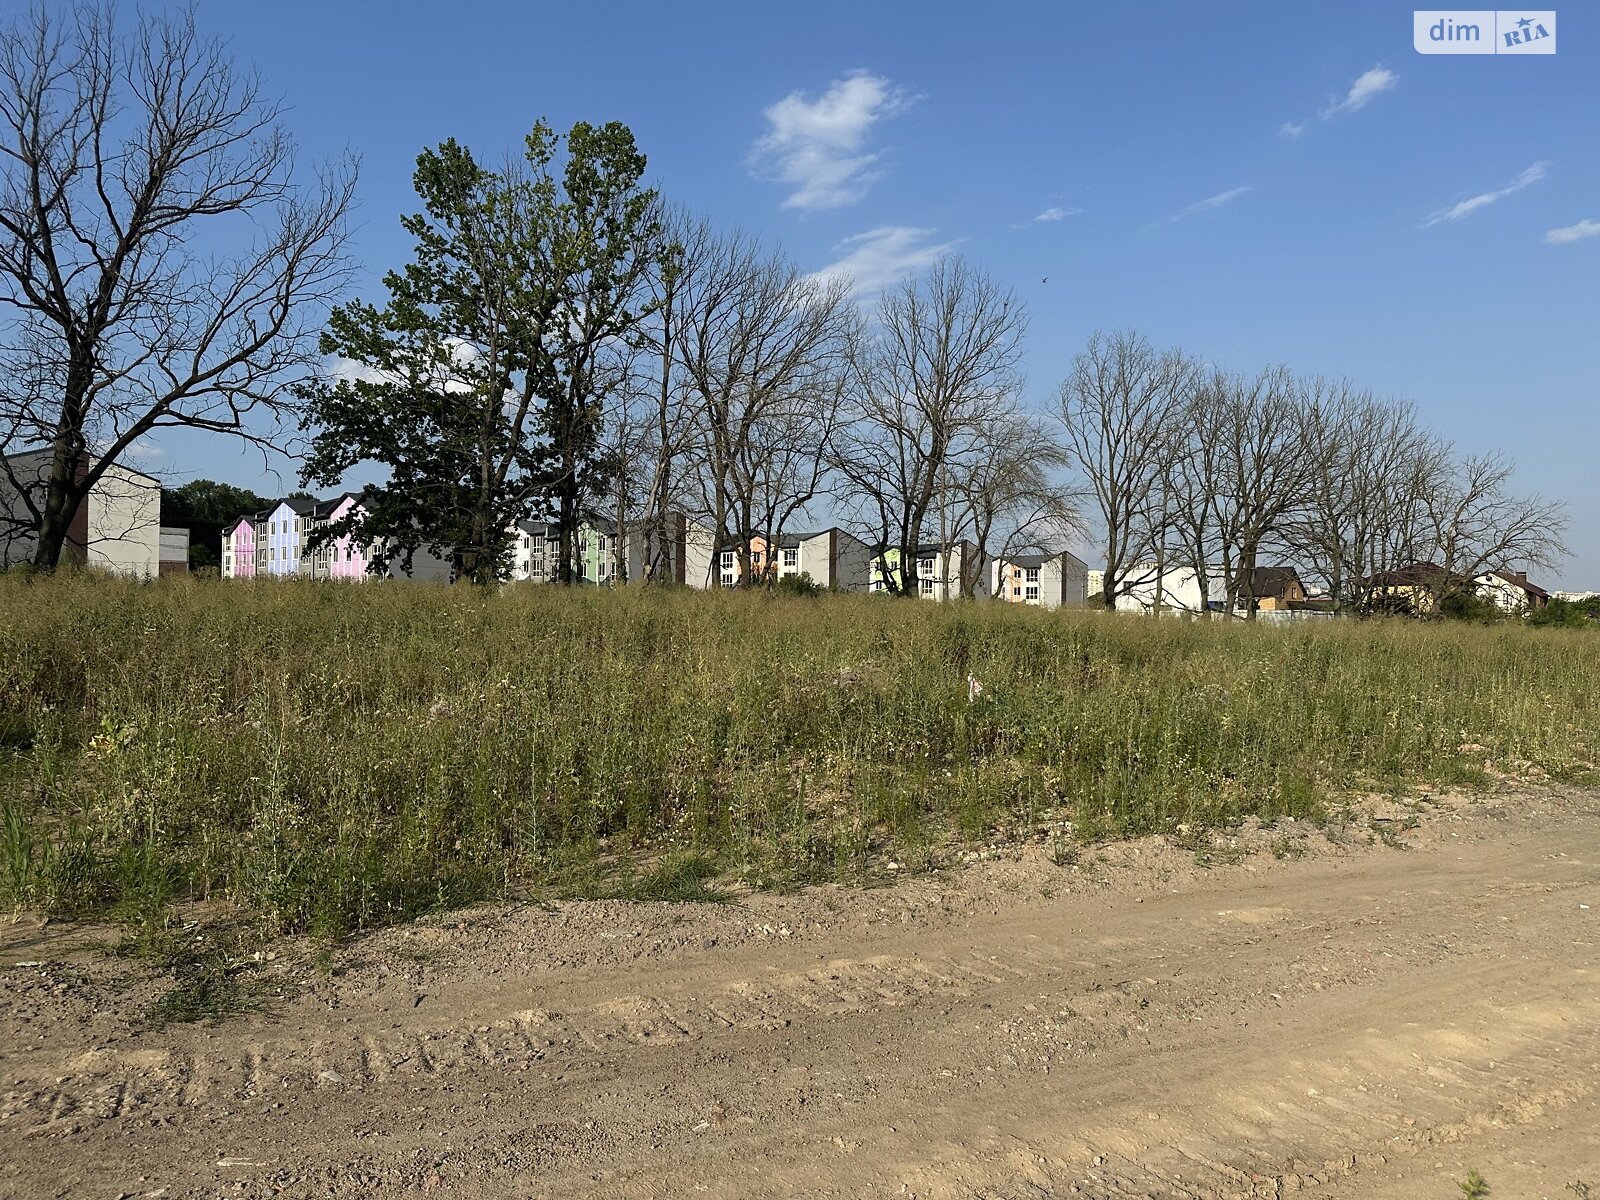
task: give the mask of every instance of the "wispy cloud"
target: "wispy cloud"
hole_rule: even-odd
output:
[[[157,464],[171,461],[172,457],[171,453],[148,438],[138,438],[130,444],[129,450],[135,459],[146,464]]]
[[[859,200],[882,171],[875,169],[882,153],[867,150],[868,137],[875,125],[904,111],[917,99],[885,78],[860,70],[836,80],[815,100],[797,90],[762,111],[768,130],[754,143],[749,166],[760,177],[783,183],[793,188],[783,206],[807,211],[838,208]]]
[[[1324,122],[1341,115],[1356,112],[1364,108],[1377,96],[1394,88],[1400,79],[1397,73],[1381,66],[1376,66],[1364,72],[1354,80],[1343,97],[1332,101],[1316,115]],[[1290,140],[1298,139],[1312,124],[1313,118],[1287,121],[1279,129],[1279,135]]]
[[[1351,85],[1345,97],[1323,109],[1320,115],[1325,120],[1344,113],[1351,113],[1361,110],[1376,96],[1392,89],[1397,85],[1399,78],[1398,74],[1379,65],[1363,72]]]
[[[1174,223],[1200,213],[1220,208],[1251,191],[1251,187],[1247,185],[1233,188],[1198,201],[1167,217],[1160,224]]]
[[[1039,213],[1033,218],[1033,222],[1055,222],[1080,213],[1080,209],[1073,207],[1052,206]]]
[[[1545,178],[1550,164],[1546,161],[1540,161],[1533,164],[1518,175],[1512,183],[1499,189],[1479,194],[1460,201],[1450,207],[1438,210],[1428,216],[1421,224],[1425,228],[1447,221],[1458,220],[1505,197],[1520,191]]]
[[[1561,245],[1600,235],[1600,221],[1582,219],[1573,225],[1549,230],[1544,237],[1545,243],[1552,245]]]
[[[824,280],[842,277],[849,279],[853,293],[858,296],[870,295],[910,274],[934,263],[957,245],[958,241],[933,242],[934,230],[907,226],[883,226],[845,239],[836,246],[840,258],[815,273],[815,277]]]

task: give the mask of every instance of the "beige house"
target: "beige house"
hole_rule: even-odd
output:
[[[992,564],[991,590],[995,597],[1003,601],[1052,608],[1085,606],[1088,594],[1089,571],[1086,564],[1065,550],[1051,554],[1013,554],[997,557]]]
[[[149,475],[112,463],[91,488],[70,524],[62,561],[148,579],[159,575],[161,558],[160,521],[160,482]],[[31,524],[25,494],[41,505],[52,462],[51,450],[43,449],[5,457],[0,476],[0,566],[31,562],[37,546],[37,531]],[[81,468],[85,476],[94,463],[90,459]]]

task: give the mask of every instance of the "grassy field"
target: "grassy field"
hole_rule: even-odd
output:
[[[1083,841],[1287,814],[1312,817],[1350,791],[1483,781],[1485,762],[1567,778],[1591,777],[1600,748],[1600,638],[1580,631],[1353,622],[1281,629],[882,600],[527,588],[488,594],[465,589],[169,580],[150,585],[72,576],[0,579],[0,903],[54,913],[119,912],[130,921],[159,921],[176,900],[223,900],[265,932],[341,933],[500,893],[695,895],[736,879],[758,886],[879,878],[891,859],[912,871],[939,864],[974,839],[1038,834]],[[969,672],[985,691],[969,703]]]

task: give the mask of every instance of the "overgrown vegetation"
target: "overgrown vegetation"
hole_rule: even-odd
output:
[[[1486,766],[1576,779],[1592,772],[1600,746],[1600,639],[1562,630],[1372,621],[1278,629],[832,595],[816,599],[649,589],[470,588],[171,580],[144,585],[80,575],[0,577],[0,902],[58,914],[118,912],[131,929],[164,929],[172,904],[198,898],[229,901],[261,932],[300,930],[330,936],[512,891],[703,899],[734,881],[779,888],[818,879],[869,881],[889,859],[926,868],[966,841],[1071,828],[1056,857],[1091,839],[1226,824],[1247,815],[1309,817],[1346,789],[1483,781]],[[968,673],[984,684],[969,703]]]

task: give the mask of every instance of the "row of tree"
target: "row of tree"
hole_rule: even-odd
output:
[[[1555,564],[1563,554],[1564,506],[1512,489],[1512,465],[1502,454],[1466,455],[1423,425],[1409,405],[1379,398],[1347,381],[1297,375],[1281,366],[1241,375],[1175,350],[1158,350],[1137,333],[1096,334],[1076,359],[1059,395],[1061,423],[1068,459],[1086,481],[1105,536],[1104,605],[1151,583],[1152,576],[1177,569],[1193,574],[1205,609],[1214,598],[1229,612],[1253,612],[1255,569],[1266,556],[1295,563],[1308,582],[1325,587],[1337,611],[1382,608],[1393,594],[1391,573],[1419,562],[1438,568],[1435,587],[1466,587],[1485,571]],[[1209,594],[1215,580],[1225,594]]]
[[[0,290],[8,315],[0,421],[11,502],[0,517],[32,538],[37,566],[57,564],[77,510],[106,469],[169,425],[234,434],[270,450],[291,450],[305,433],[304,483],[328,487],[376,463],[385,477],[364,508],[321,535],[355,534],[405,560],[424,549],[452,560],[461,578],[486,583],[507,573],[518,521],[553,518],[560,533],[556,577],[575,579],[581,524],[595,514],[617,523],[617,577],[626,577],[629,533],[643,541],[645,575],[668,576],[677,515],[689,514],[740,560],[739,580],[757,580],[751,550],[824,507],[899,562],[883,576],[891,590],[918,591],[917,547],[973,541],[958,585],[972,595],[984,554],[1058,546],[1091,519],[1105,535],[1105,604],[1138,585],[1152,562],[1190,565],[1205,588],[1219,566],[1229,610],[1250,610],[1252,568],[1267,554],[1294,555],[1344,604],[1364,605],[1382,569],[1429,557],[1451,571],[1548,562],[1559,552],[1560,508],[1512,493],[1503,459],[1461,457],[1411,413],[1340,382],[1300,378],[1280,368],[1240,377],[1130,334],[1096,335],[1075,361],[1053,413],[1028,410],[1019,368],[1028,315],[1016,294],[958,256],[885,288],[866,309],[842,277],[807,275],[779,249],[672,209],[644,182],[646,162],[626,125],[577,123],[564,136],[539,122],[516,155],[488,164],[452,140],[419,155],[413,181],[423,210],[401,221],[415,246],[408,262],[384,276],[384,303],[337,303],[352,277],[346,220],[356,175],[350,163],[306,176],[261,84],[195,29],[192,12],[119,25],[107,8],[37,9],[0,33]],[[44,449],[49,469],[31,475],[14,467],[14,449]]]

